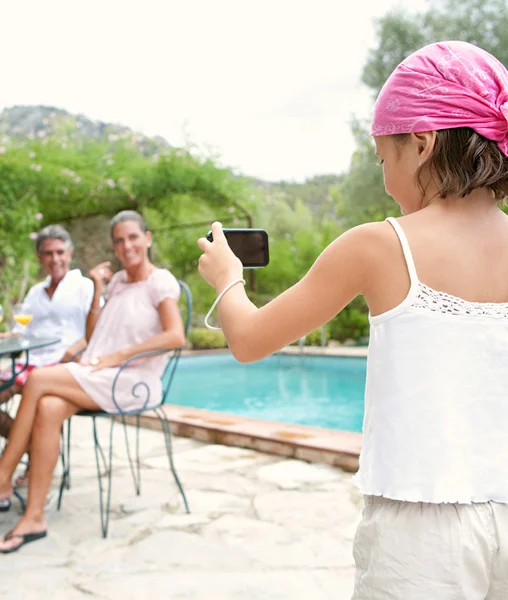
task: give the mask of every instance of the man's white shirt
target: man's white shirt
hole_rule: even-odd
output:
[[[92,280],[83,276],[78,268],[68,272],[59,283],[51,299],[46,291],[52,281],[49,275],[45,281],[35,284],[28,292],[25,301],[30,307],[33,317],[32,321],[25,329],[18,326],[14,327],[15,332],[22,332],[27,335],[38,337],[48,336],[60,338],[60,343],[29,352],[29,364],[38,367],[59,362],[68,348],[78,340],[85,336],[86,322],[93,298],[94,288]]]

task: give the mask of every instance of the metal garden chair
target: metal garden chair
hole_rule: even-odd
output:
[[[108,413],[100,411],[83,411],[74,416],[86,416],[92,418],[94,443],[99,487],[99,501],[102,535],[106,538],[108,531],[111,494],[112,471],[113,429],[115,421],[120,419],[123,424],[128,458],[136,494],[140,496],[141,486],[141,480],[139,446],[140,415],[144,412],[150,411],[155,413],[159,421],[165,440],[165,445],[171,471],[182,498],[186,512],[190,512],[185,493],[175,468],[172,449],[172,441],[169,421],[162,406],[168,400],[171,385],[181,353],[182,347],[174,350],[166,350],[147,352],[133,356],[120,366],[112,386],[112,397],[115,405],[119,411],[115,413]],[[150,403],[150,390],[148,385],[142,381],[137,382],[132,389],[132,394],[137,397],[141,393],[146,393],[146,399],[143,407],[137,410],[125,412],[121,410],[115,395],[116,385],[123,371],[130,362],[140,358],[157,355],[168,352],[169,356],[162,378],[163,387],[160,402],[154,407],[147,408]],[[57,508],[61,508],[64,489],[70,489],[70,454],[71,418],[67,424],[67,433],[64,426],[62,433],[62,456],[63,473],[60,486]],[[96,418],[110,418],[109,446],[108,461],[99,441]],[[192,298],[190,290],[185,282],[179,281],[185,305],[183,314],[184,320],[185,336],[187,336],[191,318],[192,308]],[[136,416],[136,441],[135,458],[131,454],[126,418]],[[104,488],[103,479],[108,479]]]

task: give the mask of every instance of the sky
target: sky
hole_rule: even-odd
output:
[[[359,82],[369,49],[375,46],[373,19],[400,5],[399,0],[48,0],[3,0],[0,5],[0,42],[1,68],[0,109],[16,105],[44,104],[83,114],[91,119],[122,124],[150,136],[160,135],[174,146],[193,144],[201,153],[217,155],[219,162],[237,172],[267,180],[302,181],[315,175],[342,172],[348,168],[354,145],[350,130],[351,117],[369,118],[373,94]],[[404,7],[413,10],[425,9],[426,0],[405,0]]]

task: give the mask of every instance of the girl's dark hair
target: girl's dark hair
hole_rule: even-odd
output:
[[[504,200],[508,195],[508,158],[502,152],[496,142],[489,140],[467,127],[440,130],[436,132],[436,142],[433,152],[426,162],[419,167],[416,174],[417,181],[422,194],[425,192],[421,177],[424,169],[429,168],[432,175],[437,178],[439,196],[443,199],[453,194],[463,198],[475,189],[486,187],[492,191],[495,200]],[[396,134],[392,136],[399,143],[407,142],[411,134]]]
[[[147,233],[147,228],[146,223],[142,215],[137,212],[133,210],[125,210],[120,212],[111,219],[110,224],[110,234],[113,239],[114,228],[120,223],[129,221],[133,221],[137,223],[143,233]]]

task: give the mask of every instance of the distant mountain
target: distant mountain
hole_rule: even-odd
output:
[[[64,136],[68,139],[75,140],[92,139],[99,142],[112,143],[121,139],[130,139],[134,141],[142,154],[148,155],[170,147],[166,140],[158,136],[151,138],[139,133],[135,133],[129,128],[122,125],[93,121],[82,115],[74,115],[62,109],[47,106],[37,105],[35,106],[16,106],[4,109],[0,114],[0,139],[7,137],[35,140]]]

